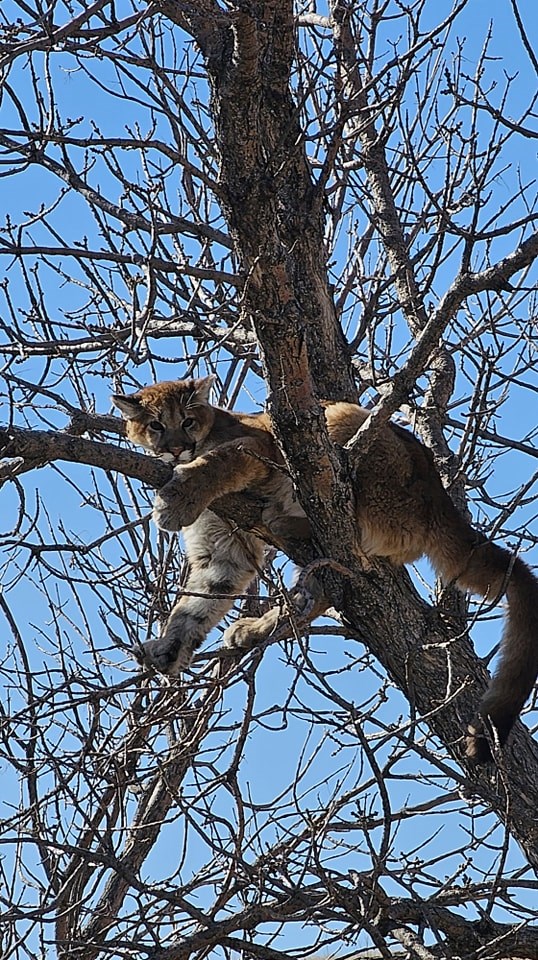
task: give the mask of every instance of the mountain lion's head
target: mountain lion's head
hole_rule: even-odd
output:
[[[208,435],[214,422],[215,413],[209,402],[209,394],[214,377],[210,376],[206,378],[163,382],[145,387],[131,395],[115,394],[111,399],[127,422],[127,435],[131,441],[140,445],[166,462],[172,463],[189,462],[197,456],[196,449]]]

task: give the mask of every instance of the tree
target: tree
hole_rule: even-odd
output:
[[[1,329],[7,417],[2,428],[4,547],[2,610],[9,641],[2,664],[3,868],[3,957],[144,957],[161,960],[224,954],[274,960],[287,956],[534,958],[538,953],[535,907],[537,747],[528,728],[519,723],[494,770],[466,768],[461,739],[482,691],[498,613],[434,586],[426,568],[398,572],[381,563],[366,571],[354,555],[345,456],[329,444],[318,398],[361,398],[374,411],[349,456],[361,456],[382,422],[400,410],[433,454],[454,499],[488,533],[522,554],[535,545],[533,443],[535,281],[538,242],[534,169],[536,56],[518,0],[502,3],[497,23],[476,25],[472,0],[440,5],[429,0],[296,5],[285,0],[75,4],[9,0],[2,8],[2,171],[9,190],[0,246],[5,267]],[[107,395],[152,380],[215,371],[221,405],[269,404],[279,442],[314,529],[313,543],[276,543],[261,585],[239,603],[251,611],[279,601],[295,618],[298,636],[240,656],[223,654],[216,638],[179,683],[140,671],[128,654],[165,616],[183,574],[180,543],[154,531],[148,519],[152,489],[167,481],[170,469],[124,447]],[[333,621],[306,629],[290,598],[285,557],[314,567],[335,604]],[[218,508],[241,527],[258,515],[229,499]]]

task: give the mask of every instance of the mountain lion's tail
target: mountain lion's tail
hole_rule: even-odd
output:
[[[462,589],[478,593],[494,604],[506,593],[508,609],[502,640],[498,665],[489,687],[478,707],[478,717],[469,727],[466,755],[477,762],[485,762],[491,758],[488,742],[484,734],[484,724],[493,726],[500,743],[504,743],[536,681],[538,673],[538,580],[524,562],[475,531],[456,510],[451,501],[445,502],[442,511],[441,526],[442,534],[432,538],[431,548],[428,552],[433,563],[445,582],[454,582]]]

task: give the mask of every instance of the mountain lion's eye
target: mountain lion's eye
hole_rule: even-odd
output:
[[[148,427],[152,430],[158,432],[163,432],[165,428],[161,422],[157,420],[153,420],[148,423]]]
[[[187,417],[183,422],[182,426],[187,429],[192,428],[190,427],[194,426],[195,422],[194,418],[190,417]]]

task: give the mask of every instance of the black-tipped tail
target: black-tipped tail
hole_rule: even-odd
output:
[[[504,558],[506,563],[508,613],[501,646],[499,662],[491,683],[478,708],[478,717],[469,728],[466,755],[477,762],[485,762],[491,759],[490,744],[503,744],[535,685],[538,674],[538,581],[527,565],[520,559],[511,557],[508,552],[495,547]]]

